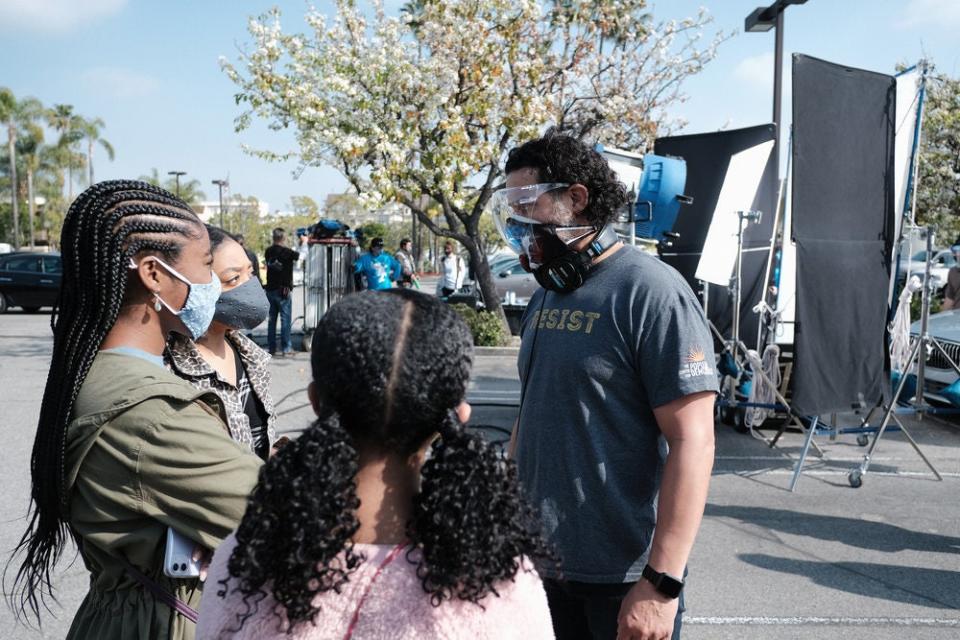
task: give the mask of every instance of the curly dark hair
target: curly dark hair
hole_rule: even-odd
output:
[[[512,149],[508,154],[505,169],[507,174],[520,169],[529,168],[537,170],[540,182],[580,184],[588,189],[589,199],[582,215],[598,228],[610,222],[628,202],[627,191],[602,155],[578,139],[550,129],[540,138],[528,141]]]
[[[220,597],[225,597],[234,578],[247,606],[239,625],[256,612],[258,603],[269,591],[282,607],[291,631],[305,622],[314,622],[320,609],[312,602],[317,594],[340,588],[365,558],[355,551],[350,538],[358,530],[356,483],[358,447],[409,456],[440,434],[422,468],[420,493],[414,498],[413,515],[406,528],[411,543],[421,552],[418,559],[407,553],[434,607],[453,597],[479,604],[501,581],[513,579],[519,569],[519,557],[551,560],[555,557],[541,536],[539,523],[531,506],[521,497],[515,464],[479,437],[466,432],[453,411],[464,399],[472,365],[472,337],[461,317],[438,299],[406,289],[355,294],[329,309],[314,334],[311,357],[313,376],[321,408],[318,420],[295,441],[282,449],[264,465],[236,535],[237,545],[228,562],[229,577],[221,581]]]

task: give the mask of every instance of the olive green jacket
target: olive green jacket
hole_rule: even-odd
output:
[[[166,578],[162,571],[167,526],[212,550],[237,526],[245,510],[247,496],[255,484],[261,461],[231,440],[227,432],[219,399],[212,393],[198,390],[158,365],[131,355],[99,352],[79,392],[67,433],[65,474],[69,500],[68,523],[80,543],[82,558],[91,575],[90,590],[75,616],[68,638],[107,640],[193,639],[195,626],[148,593],[126,573],[122,557],[194,608],[199,606],[201,591],[200,581]]]

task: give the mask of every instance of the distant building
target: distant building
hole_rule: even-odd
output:
[[[326,198],[324,204],[324,217],[337,219],[353,228],[372,222],[384,224],[389,224],[403,222],[409,219],[410,213],[406,206],[396,203],[390,203],[375,211],[371,211],[363,207],[359,202],[355,193],[347,193],[329,194]]]
[[[204,223],[210,224],[211,223],[215,224],[219,223],[220,204],[218,200],[213,201],[205,201],[192,204],[191,206]],[[224,209],[226,213],[239,207],[247,210],[255,206],[251,202],[240,202],[226,201],[224,204]],[[270,208],[268,202],[257,201],[256,205],[256,213],[260,220],[270,215]]]

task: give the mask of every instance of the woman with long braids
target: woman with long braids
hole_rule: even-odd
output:
[[[554,638],[545,597],[533,560],[553,561],[531,509],[519,494],[514,464],[464,428],[471,409],[464,401],[472,360],[472,338],[458,315],[438,299],[408,289],[352,295],[329,310],[316,330],[311,351],[313,381],[307,390],[319,420],[265,463],[240,526],[215,553],[201,607],[198,638],[388,639],[392,640]]]
[[[52,363],[43,398],[31,462],[32,502],[29,526],[18,548],[25,556],[17,575],[13,606],[21,613],[31,612],[39,619],[39,608],[52,593],[51,574],[71,535],[91,575],[90,590],[74,618],[68,639],[187,639],[195,637],[190,608],[200,604],[200,581],[196,578],[167,578],[163,572],[166,533],[169,527],[198,545],[212,549],[238,524],[249,492],[255,483],[260,461],[229,438],[220,402],[213,393],[197,390],[165,369],[161,356],[169,332],[187,333],[196,339],[207,330],[221,287],[211,271],[210,243],[205,228],[189,206],[166,191],[139,181],[110,181],[97,184],[84,191],[69,208],[62,232],[63,281],[53,325],[54,335]]]

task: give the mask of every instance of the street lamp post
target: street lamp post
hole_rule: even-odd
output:
[[[223,190],[225,187],[229,187],[229,182],[225,179],[217,179],[212,181],[212,185],[213,184],[218,186],[219,194],[219,201],[220,227],[224,229],[224,219],[223,196]]]
[[[168,175],[174,176],[175,180],[175,186],[176,194],[179,199],[180,196],[180,176],[187,174],[183,171],[168,171]]]
[[[776,127],[774,150],[774,161],[779,181],[779,155],[780,123],[782,84],[782,69],[784,12],[789,5],[806,3],[808,0],[779,0],[766,7],[757,7],[745,20],[745,32],[766,32],[773,28],[775,29],[774,93],[773,100],[773,122]]]

